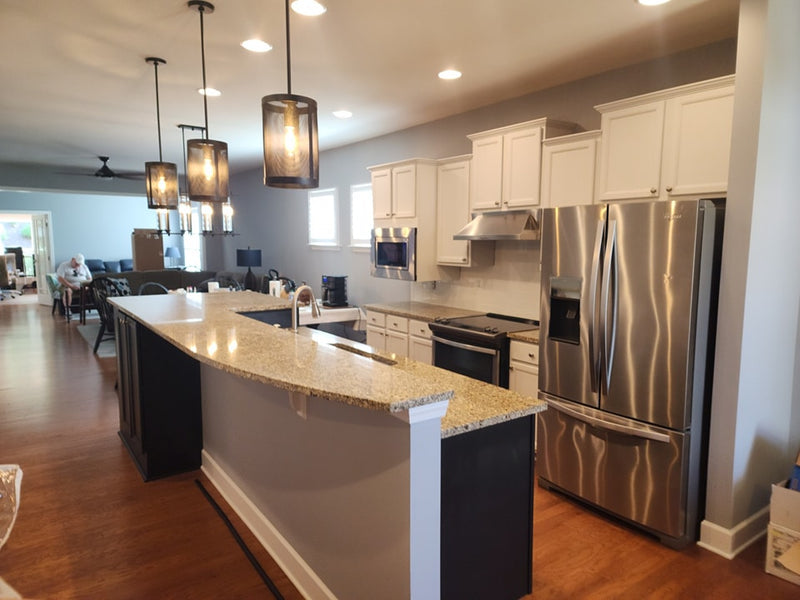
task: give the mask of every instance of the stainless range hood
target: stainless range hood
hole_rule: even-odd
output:
[[[456,240],[539,240],[539,228],[536,211],[530,210],[506,210],[504,211],[489,211],[478,213],[473,213],[473,220],[452,237]]]

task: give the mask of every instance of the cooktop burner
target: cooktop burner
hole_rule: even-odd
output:
[[[449,330],[458,330],[464,332],[471,332],[482,337],[503,337],[508,333],[533,329],[539,325],[538,321],[491,313],[487,314],[448,319],[438,319],[430,326],[431,330],[441,332]]]

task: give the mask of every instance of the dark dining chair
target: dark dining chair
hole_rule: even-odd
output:
[[[111,339],[115,336],[114,315],[113,306],[106,301],[110,297],[118,297],[131,295],[131,290],[128,280],[124,278],[101,277],[92,281],[90,285],[101,322],[100,328],[94,344],[93,351],[96,355],[100,344],[105,339]]]

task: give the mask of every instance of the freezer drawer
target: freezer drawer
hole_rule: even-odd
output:
[[[688,525],[687,511],[689,456],[689,432],[681,433],[654,426],[649,426],[567,401],[548,400],[548,410],[539,415],[537,471],[542,486],[552,485],[655,533],[668,545],[681,546],[695,535],[695,524]]]

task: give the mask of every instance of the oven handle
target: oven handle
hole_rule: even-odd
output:
[[[498,351],[493,349],[489,349],[482,347],[449,340],[433,335],[431,339],[436,342],[462,349],[470,351],[473,351],[489,355],[494,355],[498,354]]]

